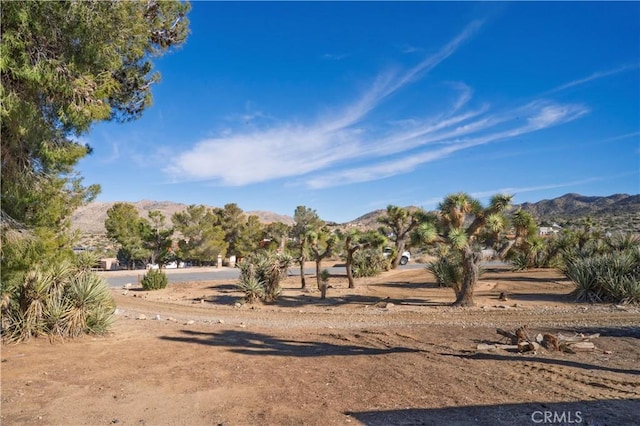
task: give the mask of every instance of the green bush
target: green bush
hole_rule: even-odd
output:
[[[151,270],[145,274],[141,282],[142,286],[144,290],[155,290],[164,289],[168,283],[168,279],[165,273],[159,269]]]
[[[61,262],[47,268],[35,268],[24,274],[22,279],[5,288],[2,297],[2,339],[8,342],[26,341],[31,337],[47,335],[51,338],[76,337],[84,333],[104,333],[110,328],[115,308],[115,303],[107,284],[102,278],[83,269],[83,267],[66,262]]]
[[[352,264],[352,273],[355,278],[368,277],[376,276],[385,271],[389,270],[391,266],[389,258],[385,258],[379,249],[365,249],[355,253]]]

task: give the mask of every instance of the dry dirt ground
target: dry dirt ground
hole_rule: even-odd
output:
[[[119,307],[111,334],[52,343],[42,338],[18,345],[2,345],[1,418],[2,425],[346,425],[525,425],[548,424],[622,425],[640,424],[640,309],[632,307],[570,303],[571,284],[555,271],[516,273],[496,269],[485,272],[476,292],[477,308],[452,309],[453,291],[437,287],[426,270],[392,271],[375,278],[358,280],[356,290],[347,290],[345,277],[331,277],[327,300],[321,301],[317,290],[300,291],[298,277],[287,278],[280,302],[270,305],[235,305],[242,299],[231,280],[173,284],[157,292],[113,289]],[[501,342],[495,328],[513,329],[526,323],[532,332],[600,333],[594,352],[572,354],[546,351],[520,354],[503,350],[477,352],[477,343]],[[497,299],[502,291],[509,295],[506,302]],[[308,285],[314,288],[314,278],[308,278]]]

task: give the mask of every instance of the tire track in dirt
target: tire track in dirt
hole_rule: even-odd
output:
[[[607,377],[600,374],[595,374],[588,373],[584,370],[579,370],[566,368],[527,362],[521,365],[527,377],[536,377],[539,382],[548,383],[554,383],[565,395],[570,388],[575,395],[584,397],[586,395],[594,399],[607,399],[616,398],[625,399],[640,398],[640,380],[623,380]]]

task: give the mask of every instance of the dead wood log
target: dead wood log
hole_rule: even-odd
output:
[[[518,338],[518,342],[526,341],[530,341],[533,340],[529,337],[528,330],[528,325],[524,325],[515,330],[515,334]]]
[[[542,346],[544,347],[548,350],[552,350],[556,351],[559,350],[557,338],[556,336],[547,333],[542,336]]]
[[[541,347],[537,342],[523,341],[518,343],[518,348],[520,352],[536,352],[541,349],[539,348]]]
[[[600,337],[599,333],[594,334],[586,336],[583,334],[577,334],[573,336],[566,336],[560,333],[559,333],[557,337],[559,342],[580,342],[587,341]]]
[[[512,332],[497,327],[496,333],[508,340],[510,344],[502,344],[478,346],[478,350],[492,350],[496,349],[515,350],[522,352],[536,352],[542,347],[548,350],[557,351],[562,351],[571,353],[591,351],[595,350],[595,346],[590,340],[600,337],[599,333],[589,335],[577,334],[573,336],[569,336],[559,333],[556,335],[547,333],[543,334],[538,333],[533,340],[530,336],[527,325],[523,325]]]
[[[528,333],[528,327],[529,326],[525,325],[518,328],[513,332],[505,330],[500,328],[496,329],[497,334],[499,334],[508,339],[512,344],[516,345],[520,342],[527,341],[532,341]]]
[[[595,346],[592,342],[584,341],[578,342],[561,342],[560,347],[562,351],[570,353],[583,352],[590,352],[595,350]]]
[[[477,350],[485,350],[489,351],[498,349],[505,350],[509,350],[513,351],[515,350],[519,350],[519,349],[518,345],[495,344],[486,344],[482,343],[477,345]]]
[[[513,344],[517,344],[518,340],[518,337],[512,332],[500,328],[496,328],[496,333],[501,335],[505,338],[510,340],[509,341]]]

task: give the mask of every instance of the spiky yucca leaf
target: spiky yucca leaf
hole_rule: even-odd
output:
[[[441,256],[435,261],[429,263],[425,268],[435,276],[436,280],[441,287],[449,287],[453,288],[457,295],[461,287],[463,275],[463,270],[461,260],[456,256]]]
[[[489,215],[486,219],[486,226],[491,232],[496,233],[502,231],[506,226],[507,220],[505,216],[498,213],[494,213]]]
[[[253,303],[264,298],[265,296],[265,288],[264,283],[256,278],[255,276],[250,275],[246,276],[240,278],[238,285],[239,290],[244,293],[245,301],[248,303]]]
[[[28,273],[25,278],[24,286],[20,303],[24,316],[23,315],[24,322],[21,334],[23,340],[27,340],[30,336],[37,336],[45,333],[44,314],[46,309],[47,301],[52,283],[51,277],[37,270]]]
[[[75,256],[74,261],[76,268],[85,271],[89,271],[93,268],[99,263],[100,259],[98,255],[94,252],[83,251]]]
[[[449,231],[448,238],[454,248],[461,249],[468,245],[468,237],[464,229],[460,228],[453,228]]]
[[[94,274],[81,274],[71,281],[66,297],[70,306],[65,315],[65,330],[68,335],[75,337],[82,333],[90,331],[86,324],[90,318],[103,315],[102,313],[98,314],[94,314],[95,311],[106,310],[109,315],[113,314],[115,307],[115,302],[105,281],[100,277]]]

